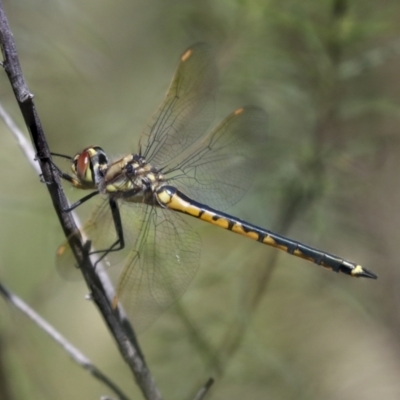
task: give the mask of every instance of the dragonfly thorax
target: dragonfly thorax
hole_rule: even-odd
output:
[[[146,199],[152,198],[154,191],[162,185],[166,180],[160,170],[148,163],[143,156],[136,154],[131,154],[116,161],[109,166],[106,172],[102,183],[99,189],[102,192],[127,199],[134,196],[142,196]]]

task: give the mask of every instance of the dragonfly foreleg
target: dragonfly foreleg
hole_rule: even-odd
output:
[[[69,212],[73,210],[77,207],[93,197],[98,194],[99,194],[99,191],[97,190],[85,196],[79,200],[68,207],[63,209],[64,212]]]
[[[116,240],[109,248],[101,250],[95,250],[89,253],[89,255],[103,253],[98,260],[95,261],[94,267],[106,257],[109,253],[122,250],[125,246],[125,242],[120,212],[117,202],[113,198],[109,198],[109,204],[112,215],[115,230],[117,238]]]

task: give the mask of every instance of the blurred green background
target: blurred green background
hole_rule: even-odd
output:
[[[150,368],[165,399],[189,399],[210,376],[217,378],[209,399],[400,399],[400,263],[398,255],[400,234],[400,132],[400,5],[398,0],[284,0],[199,0],[33,1],[4,2],[25,77],[32,92],[52,151],[73,155],[86,146],[100,144],[110,155],[119,156],[134,150],[142,128],[163,97],[181,52],[196,41],[207,41],[215,48],[222,77],[216,110],[217,119],[243,104],[258,104],[266,108],[269,118],[267,148],[252,143],[257,164],[255,180],[246,197],[229,211],[236,216],[357,262],[380,275],[378,281],[355,279],[329,272],[312,264],[198,221],[192,222],[203,238],[202,267],[184,297],[139,337]],[[55,249],[64,239],[45,187],[31,168],[8,129],[1,122],[0,227],[0,280],[19,295],[93,360],[133,398],[142,398],[94,306],[83,298],[87,292],[83,283],[69,283],[60,278],[55,268]],[[72,362],[68,355],[21,314],[0,300],[0,384],[4,399],[88,399],[111,393]],[[0,76],[0,101],[21,127],[25,129],[4,72]],[[81,195],[66,187],[71,200]]]

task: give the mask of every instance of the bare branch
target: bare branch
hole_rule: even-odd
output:
[[[62,346],[65,351],[70,355],[73,360],[91,373],[94,377],[102,382],[117,394],[121,400],[125,400],[129,398],[105,375],[78,349],[74,346],[52,326],[31,308],[24,301],[14,294],[12,293],[0,282],[0,293],[4,299],[12,304],[35,323],[55,341]]]
[[[83,243],[81,236],[72,233],[77,232],[77,227],[70,213],[62,212],[68,203],[62,188],[59,175],[52,162],[49,148],[33,100],[33,96],[30,92],[24,79],[18,58],[15,44],[2,4],[0,0],[0,44],[4,59],[3,65],[8,77],[29,132],[36,152],[43,179],[46,184],[58,217],[81,270],[91,293],[92,297],[117,343],[120,351],[133,373],[137,383],[146,399],[153,400],[162,398],[146,365],[134,332],[128,321],[122,317],[120,313],[112,308],[106,292],[99,278],[95,272],[88,255],[89,243]]]
[[[33,168],[36,172],[36,173],[40,174],[40,168],[38,163],[35,159],[35,154],[30,143],[28,142],[23,133],[18,127],[14,121],[6,111],[0,103],[0,116],[3,120],[10,131],[12,133],[21,149]]]

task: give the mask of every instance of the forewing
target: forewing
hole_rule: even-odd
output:
[[[252,184],[255,165],[251,150],[255,141],[259,146],[266,139],[267,119],[266,111],[257,107],[245,107],[236,110],[227,117],[196,146],[189,150],[189,155],[166,172],[168,180],[189,196],[198,201],[219,209],[224,209],[239,201]]]
[[[197,43],[185,51],[182,56],[164,100],[151,119],[148,125],[142,134],[139,147],[147,160],[158,167],[162,167],[189,146],[205,132],[213,118],[214,98],[217,81],[217,68],[210,47],[204,43]]]

